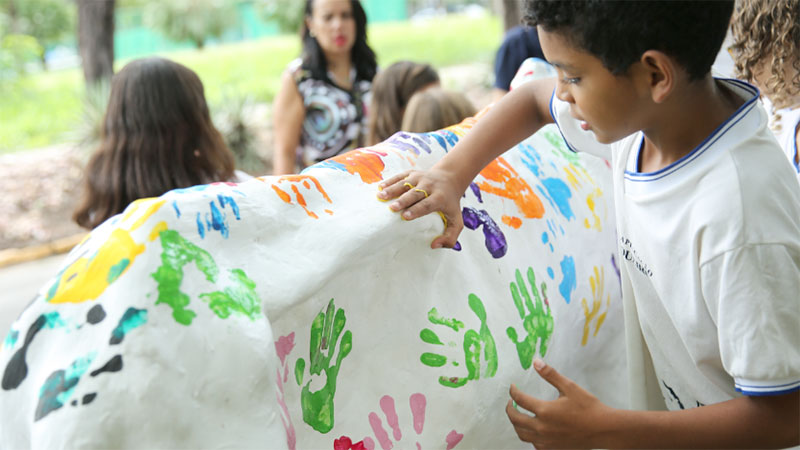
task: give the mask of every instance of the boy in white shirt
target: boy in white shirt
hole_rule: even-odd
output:
[[[547,123],[556,121],[571,149],[610,156],[613,164],[630,379],[632,410],[612,409],[538,359],[534,364],[538,373],[560,391],[556,401],[534,399],[511,386],[511,398],[529,414],[508,406],[506,411],[519,437],[539,448],[588,447],[618,448],[785,447],[800,444],[800,188],[767,126],[767,116],[757,102],[758,90],[744,82],[715,80],[709,71],[723,40],[733,7],[732,2],[608,2],[528,1],[526,20],[537,27],[546,58],[556,67],[559,79],[534,80],[513,90],[490,110],[448,155],[427,172],[404,172],[381,183],[380,199],[398,198],[389,206],[409,220],[439,210],[447,219],[445,232],[430,244],[434,248],[453,246],[463,225],[459,200],[473,178],[494,158]]]

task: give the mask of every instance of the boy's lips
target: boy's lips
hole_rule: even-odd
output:
[[[591,129],[591,126],[585,121],[580,121],[580,127],[585,131],[587,131]]]

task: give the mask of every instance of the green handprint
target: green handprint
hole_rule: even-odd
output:
[[[521,365],[526,370],[530,368],[536,351],[537,341],[539,341],[539,349],[541,356],[545,356],[547,349],[547,344],[553,332],[554,323],[547,297],[546,290],[547,286],[543,281],[541,285],[541,298],[536,286],[536,281],[533,269],[529,267],[527,274],[535,300],[535,304],[531,299],[520,271],[516,269],[516,283],[510,282],[511,294],[520,317],[523,322],[523,328],[528,334],[523,341],[519,341],[516,329],[511,326],[507,328],[507,335],[516,346]],[[525,307],[530,311],[526,314]]]
[[[311,379],[301,389],[301,406],[304,421],[320,433],[327,433],[333,428],[334,420],[334,399],[338,374],[342,360],[350,353],[352,346],[352,333],[348,330],[342,335],[341,346],[335,364],[331,367],[331,360],[336,349],[336,343],[345,326],[346,318],[343,309],[336,310],[333,299],[331,299],[325,312],[320,312],[312,322],[310,336],[309,373],[313,375],[320,375],[324,370],[326,379],[324,387],[316,392],[310,392]],[[298,385],[302,385],[305,371],[305,360],[299,358],[295,365],[295,377]]]
[[[189,307],[191,299],[181,288],[184,278],[184,270],[187,265],[194,264],[210,283],[221,285],[220,270],[210,253],[187,240],[174,230],[163,230],[158,235],[162,244],[161,265],[150,276],[157,282],[158,296],[156,304],[164,303],[172,307],[174,320],[183,325],[190,325],[197,314]],[[227,273],[229,283],[225,284],[222,290],[202,294],[198,296],[208,303],[212,313],[225,320],[233,313],[244,315],[254,321],[261,317],[260,299],[255,290],[255,283],[240,269],[229,269]]]
[[[545,138],[555,149],[559,155],[563,157],[571,164],[576,165],[580,165],[580,156],[577,152],[570,150],[562,136],[555,131],[549,128],[544,128],[541,133]]]
[[[484,374],[485,378],[493,377],[497,370],[498,363],[496,345],[487,324],[487,318],[485,308],[479,297],[471,293],[468,298],[469,306],[480,320],[481,324],[479,332],[471,329],[464,332],[463,345],[467,373],[466,377],[453,377],[439,376],[439,383],[444,386],[455,388],[463,386],[470,380],[476,380],[480,378],[480,371],[481,347],[482,347],[487,366]],[[456,319],[447,319],[440,316],[435,307],[428,312],[428,319],[433,324],[446,326],[457,332],[464,327],[464,323]],[[421,362],[430,367],[443,367],[447,362],[447,357],[439,354],[425,352],[420,357]],[[420,338],[427,343],[437,345],[444,345],[434,331],[427,328],[420,331]],[[453,366],[458,366],[458,362],[452,362]]]

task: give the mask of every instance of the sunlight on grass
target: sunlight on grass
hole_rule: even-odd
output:
[[[75,139],[70,133],[80,118],[84,89],[81,68],[75,68],[32,75],[9,86],[0,87],[0,153],[54,144]],[[379,65],[383,67],[396,61],[404,59],[430,63],[436,67],[473,62],[491,62],[502,35],[501,23],[494,17],[472,18],[452,16],[418,23],[402,22],[377,24],[368,29],[370,44],[378,56]],[[294,35],[285,35],[238,43],[208,47],[202,51],[180,51],[160,54],[181,63],[196,71],[205,85],[207,99],[213,106],[228,97],[252,96],[258,102],[271,102],[279,85],[280,75],[290,61],[299,56],[300,48],[299,38]],[[123,60],[115,63],[117,70],[127,62]]]

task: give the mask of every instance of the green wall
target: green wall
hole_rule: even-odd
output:
[[[143,24],[141,7],[118,7],[115,12],[115,36],[114,40],[115,54],[115,59],[123,59],[136,57],[157,52],[193,48],[193,44],[189,42],[174,42],[164,37],[156,30],[146,28]],[[238,14],[237,24],[225,32],[220,39],[210,39],[207,44],[212,45],[218,42],[234,42],[275,35],[279,33],[277,24],[264,21],[257,12],[255,1],[242,1],[237,4]],[[367,14],[369,23],[375,23],[391,21],[401,21],[407,19],[407,0],[362,0],[362,4]]]

